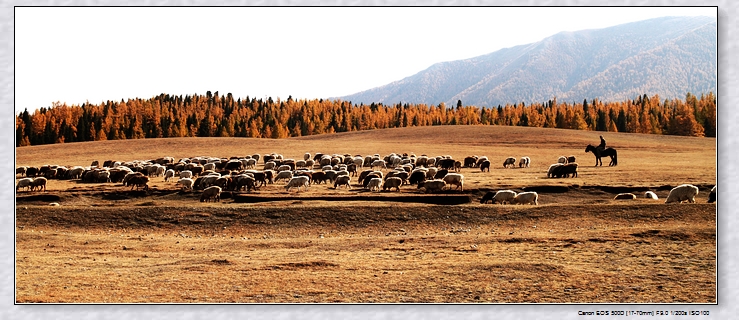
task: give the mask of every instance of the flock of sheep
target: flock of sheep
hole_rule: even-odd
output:
[[[490,170],[490,160],[485,156],[468,156],[462,161],[458,161],[447,155],[434,157],[392,153],[383,157],[377,154],[367,156],[344,154],[315,154],[305,153],[303,159],[286,159],[275,153],[230,158],[204,157],[183,158],[177,161],[172,157],[124,162],[109,160],[100,165],[97,160],[87,167],[76,166],[69,168],[63,166],[17,167],[16,174],[22,177],[17,183],[16,191],[23,189],[45,191],[48,179],[78,179],[82,182],[104,183],[108,182],[119,183],[131,188],[147,190],[150,178],[161,177],[167,182],[178,176],[177,185],[184,190],[202,190],[200,201],[219,201],[221,191],[250,191],[282,180],[286,182],[284,187],[287,193],[292,189],[307,190],[310,185],[332,183],[335,190],[344,186],[350,190],[352,177],[357,177],[358,184],[370,191],[399,190],[402,185],[414,185],[428,193],[438,192],[447,188],[464,191],[464,177],[460,172],[462,168],[479,168],[482,172]],[[531,192],[517,193],[511,190],[502,190],[495,193],[489,192],[483,196],[480,203],[538,204],[538,194]],[[548,167],[547,178],[578,177],[575,156],[563,157]],[[666,202],[694,202],[699,189],[691,185],[682,185],[671,190]],[[519,168],[530,168],[530,157],[521,157],[518,163]],[[508,156],[503,163],[504,168],[515,167],[516,158]],[[635,194],[618,194],[615,199],[636,199]],[[255,169],[260,159],[264,162],[262,170]],[[656,195],[650,191],[644,197],[656,199]],[[715,202],[715,186],[710,195]]]

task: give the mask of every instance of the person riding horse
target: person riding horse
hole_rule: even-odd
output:
[[[603,152],[606,148],[606,142],[602,135],[600,137],[600,143],[596,148],[596,149],[601,155]]]

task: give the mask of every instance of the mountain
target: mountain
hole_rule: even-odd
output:
[[[579,102],[596,98],[602,101],[621,101],[645,94],[649,96],[657,94],[663,99],[679,98],[684,99],[687,92],[697,94],[717,91],[717,20],[711,17],[663,17],[606,28],[558,33],[539,42],[502,49],[492,53],[468,59],[438,63],[414,75],[389,84],[339,98],[357,104],[406,102],[436,105],[443,102],[452,107],[460,99],[464,105],[493,106],[517,103],[545,102],[556,97],[558,101],[570,101]]]

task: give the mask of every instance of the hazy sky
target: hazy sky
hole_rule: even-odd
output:
[[[161,93],[180,95],[211,92],[231,93],[236,97],[324,98],[348,95],[403,79],[440,62],[470,58],[510,47],[539,41],[558,32],[600,28],[663,16],[716,16],[716,7],[512,7],[405,7],[401,8],[347,7],[261,7],[194,8],[178,7],[147,8],[15,7],[15,112],[46,107],[57,101],[73,105],[134,98],[146,99]]]

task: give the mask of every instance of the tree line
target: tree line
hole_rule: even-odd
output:
[[[522,103],[489,108],[463,105],[460,100],[455,107],[448,107],[443,103],[436,105],[402,103],[392,104],[374,103],[357,105],[348,101],[315,99],[311,100],[279,99],[234,98],[231,93],[224,95],[208,92],[204,95],[176,95],[163,94],[147,99],[134,99],[68,106],[60,103],[29,113],[27,109],[16,116],[16,146],[105,140],[179,137],[233,137],[282,138],[329,133],[415,126],[454,125],[493,125],[541,127],[599,131],[716,137],[716,98],[712,92],[697,97],[689,92],[684,99],[661,100],[658,95],[645,95],[619,102],[606,102],[595,99],[578,102],[560,102],[555,98],[545,102],[526,105]]]

